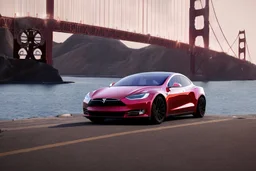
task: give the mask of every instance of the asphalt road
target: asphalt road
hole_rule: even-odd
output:
[[[9,122],[0,122],[1,133],[0,134],[0,171],[50,171],[55,170],[68,171],[72,170],[101,171],[128,171],[132,170],[167,171],[174,170],[181,171],[185,170],[208,171],[242,171],[256,171],[256,117],[247,117],[244,119],[235,119],[231,117],[218,117],[208,116],[202,119],[197,119],[190,117],[184,117],[172,118],[160,125],[146,125],[148,123],[128,121],[112,121],[102,125],[96,125],[91,123],[83,117],[65,118],[37,119]]]

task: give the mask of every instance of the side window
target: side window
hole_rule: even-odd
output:
[[[179,76],[175,75],[177,76],[172,77],[168,84],[168,87],[173,87],[171,86],[175,83],[178,83],[182,85],[180,80]]]
[[[175,77],[177,77],[176,76],[172,77],[168,84],[168,87],[171,87],[175,81]]]
[[[187,79],[187,78],[181,75],[178,77],[180,77],[181,83],[183,87],[187,86],[191,84],[191,81]]]

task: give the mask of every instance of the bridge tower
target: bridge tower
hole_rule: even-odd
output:
[[[51,27],[50,22],[48,22],[46,28],[45,40],[46,42],[46,58],[47,64],[52,65],[52,50],[53,42],[52,44],[53,40],[53,31]],[[54,19],[54,0],[46,0],[46,12],[48,21]]]
[[[209,48],[209,0],[205,0],[205,6],[200,9],[196,9],[196,1],[201,1],[199,0],[190,0],[189,20],[189,44],[191,48],[190,55],[190,67],[192,76],[196,75],[195,70],[195,55],[196,57],[194,50],[195,42],[197,37],[202,37],[204,42],[204,48]],[[196,29],[195,22],[196,22],[196,18],[200,16],[203,16],[204,18],[204,27],[201,29]]]
[[[46,0],[46,7],[47,19],[44,21],[37,21],[32,18],[28,17],[22,18],[15,18],[14,21],[12,35],[13,33],[13,57],[19,59],[32,59],[49,64],[50,66],[52,63],[52,50],[53,30],[51,24],[54,14],[54,0]]]
[[[239,59],[240,59],[245,61],[246,59],[246,37],[245,30],[241,31],[239,31],[239,35],[237,36],[239,36],[238,51]],[[243,56],[244,54],[243,59],[241,59],[243,53]]]

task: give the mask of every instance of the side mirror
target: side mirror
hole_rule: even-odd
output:
[[[171,91],[169,87],[166,87],[166,92],[170,92]]]
[[[182,85],[178,83],[174,83],[172,86],[172,88],[175,88],[182,87]]]
[[[111,87],[116,83],[112,83],[108,86]]]

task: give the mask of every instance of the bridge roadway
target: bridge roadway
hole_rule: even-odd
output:
[[[34,119],[11,121],[0,121],[0,171],[54,171],[58,170],[63,171],[77,170],[96,171],[129,171],[141,170],[158,171],[182,170],[197,171],[242,171],[240,170],[252,171],[256,170],[256,115],[249,115],[243,118],[234,118],[230,116],[224,117],[212,115],[201,119],[197,119],[190,117],[178,117],[172,118],[160,125],[147,125],[147,123],[127,121],[110,121],[102,125],[96,125],[91,123],[80,115],[75,115],[74,117],[68,118],[54,118]]]

